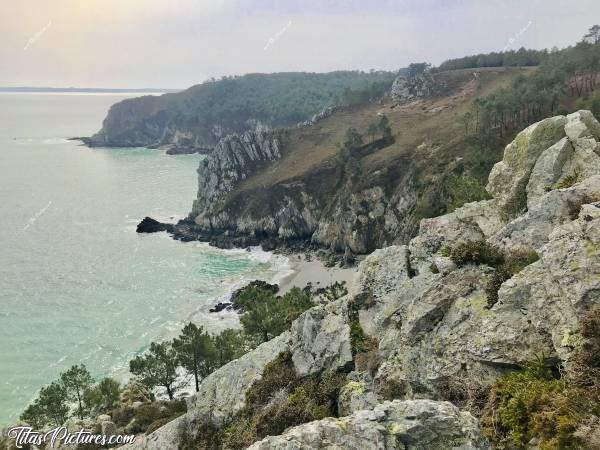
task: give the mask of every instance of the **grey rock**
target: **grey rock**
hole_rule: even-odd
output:
[[[244,406],[246,391],[261,377],[265,366],[274,359],[282,352],[289,350],[290,333],[286,332],[281,335],[269,341],[262,344],[254,350],[227,364],[211,374],[200,383],[200,391],[186,399],[188,412],[185,416],[189,432],[193,434],[198,425],[204,423],[212,423],[216,425],[220,425]]]
[[[568,137],[573,141],[582,138],[595,138],[596,140],[600,140],[600,124],[589,110],[580,110],[567,116],[567,123],[565,126],[565,131]]]
[[[357,381],[350,381],[341,388],[338,398],[338,411],[340,416],[347,416],[357,411],[365,409],[372,409],[378,403],[377,398],[372,388],[371,384],[363,380],[359,380]]]
[[[292,325],[290,330],[292,359],[298,376],[303,376],[323,370],[335,370],[343,367],[352,361],[352,354],[350,336],[350,328],[348,322],[347,299],[344,298],[326,305],[312,308],[302,314]]]
[[[555,183],[561,178],[563,171],[563,167],[572,156],[574,151],[570,141],[565,137],[542,153],[536,162],[529,179],[526,190],[528,207],[531,207],[536,198],[543,195],[554,186]]]
[[[185,416],[181,416],[166,424],[149,435],[142,434],[135,437],[135,441],[131,444],[119,447],[128,450],[179,450],[186,437],[186,429]]]
[[[430,72],[425,72],[413,77],[408,77],[400,74],[393,82],[390,95],[395,102],[399,104],[403,104],[415,100],[428,97],[435,91],[435,80],[433,76]]]
[[[525,190],[531,172],[539,156],[547,149],[565,136],[564,128],[567,122],[565,116],[557,116],[540,121],[531,125],[517,135],[515,139],[505,148],[503,160],[496,164],[491,171],[486,189],[495,199],[500,209],[510,216],[516,215],[525,205]]]
[[[384,402],[373,409],[358,411],[347,417],[337,418],[328,418],[291,428],[280,436],[268,437],[250,446],[249,450],[352,449],[380,449],[433,450],[486,450],[491,448],[488,442],[483,436],[475,418],[468,413],[462,412],[450,403],[424,400]]]
[[[527,213],[518,217],[509,223],[498,232],[489,238],[489,242],[499,248],[509,253],[513,253],[524,250],[533,249],[539,252],[547,242],[550,234],[557,226],[570,221],[578,215],[578,210],[583,204],[600,200],[600,175],[594,175],[569,188],[549,191],[535,200]]]

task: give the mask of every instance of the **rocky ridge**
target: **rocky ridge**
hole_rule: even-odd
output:
[[[296,320],[291,329],[203,379],[200,393],[188,399],[188,413],[140,440],[132,448],[175,449],[195,434],[203,423],[221,427],[244,405],[245,394],[261,376],[265,366],[283,352],[290,352],[298,376],[330,371],[346,372],[348,381],[338,401],[343,418],[329,418],[291,428],[279,437],[268,437],[252,446],[257,449],[304,448],[423,448],[489,449],[474,417],[443,401],[451,394],[457,395],[493,383],[498,377],[541,354],[567,366],[582,340],[580,333],[581,321],[592,308],[600,306],[600,172],[595,169],[600,161],[600,125],[587,110],[572,114],[546,119],[525,129],[506,147],[503,160],[492,169],[487,189],[494,198],[465,205],[450,214],[421,221],[419,234],[406,245],[391,246],[375,251],[360,264],[352,291],[340,300],[311,308]],[[458,265],[448,257],[447,249],[465,242],[482,241],[507,253],[535,251],[540,258],[499,285],[496,302],[489,302],[487,284],[495,269],[484,264]],[[366,334],[377,341],[376,364],[364,365],[352,350],[352,330],[358,322]],[[427,434],[423,429],[437,430],[437,434]]]

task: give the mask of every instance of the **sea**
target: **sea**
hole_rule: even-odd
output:
[[[0,93],[0,427],[15,422],[22,411],[35,397],[40,387],[55,379],[72,365],[84,363],[96,380],[109,375],[123,382],[128,378],[128,361],[149,347],[150,342],[173,338],[187,321],[194,321],[213,333],[238,324],[234,313],[208,313],[209,308],[248,281],[258,279],[275,282],[290,272],[286,259],[257,249],[220,250],[203,243],[183,243],[172,239],[164,233],[142,235],[135,232],[136,226],[146,215],[161,220],[174,221],[187,215],[197,191],[197,170],[201,155],[166,155],[163,150],[140,148],[88,148],[68,137],[87,136],[97,132],[111,104],[139,94],[23,93]]]

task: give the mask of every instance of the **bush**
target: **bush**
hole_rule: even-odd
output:
[[[120,388],[120,384],[115,380],[111,378],[105,378],[94,386],[84,392],[84,402],[87,409],[96,412],[101,412],[108,411],[114,407],[119,400],[121,391]]]
[[[265,366],[261,379],[256,381],[246,395],[246,405],[250,407],[255,408],[262,406],[268,403],[273,393],[289,386],[295,381],[296,377],[295,369],[292,361],[290,352],[281,352],[277,358]]]
[[[503,283],[514,275],[520,272],[522,269],[538,260],[540,256],[533,250],[522,250],[502,257],[502,264],[499,265],[491,276],[486,284],[485,290],[487,298],[488,307],[491,307],[498,302],[498,291],[502,284]]]
[[[246,312],[242,315],[240,320],[247,335],[255,340],[259,343],[267,341],[290,328],[292,322],[303,312],[313,306],[310,295],[299,288],[294,288],[281,297],[277,297],[270,291],[258,288],[255,288],[246,292],[247,296],[254,295],[252,299],[243,297],[243,303],[245,306]]]
[[[497,381],[492,390],[482,418],[482,423],[486,433],[498,448],[512,448],[523,449],[531,439],[537,439],[541,450],[556,450],[581,448],[582,442],[576,433],[580,423],[598,412],[598,399],[591,396],[586,390],[568,384],[567,380],[558,378],[555,372],[546,365],[543,359],[528,364],[523,372],[510,373]]]
[[[337,399],[341,388],[346,382],[345,376],[335,372],[321,373],[299,378],[295,371],[290,352],[284,352],[265,367],[262,378],[254,383],[246,394],[246,405],[233,419],[217,438],[221,441],[222,448],[233,449],[241,449],[246,447],[268,435],[278,435],[289,427],[331,416],[337,416]]]
[[[376,339],[372,338],[365,333],[360,324],[357,317],[350,321],[350,332],[351,346],[353,355],[370,352],[372,350],[377,348],[377,343]]]
[[[490,245],[486,241],[483,240],[479,241],[474,241],[460,242],[451,249],[450,256],[451,260],[459,267],[463,266],[470,263],[477,264],[484,264],[495,267],[502,263],[504,259],[502,254],[497,249]]]

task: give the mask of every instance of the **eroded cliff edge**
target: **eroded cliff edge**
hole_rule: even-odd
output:
[[[248,389],[265,374],[265,366],[287,353],[297,376],[335,372],[344,374],[348,382],[337,400],[341,418],[329,418],[290,428],[282,436],[268,437],[252,446],[257,449],[318,448],[357,446],[364,448],[402,448],[489,449],[476,418],[445,401],[458,390],[489,385],[509,370],[517,369],[541,354],[568,369],[584,340],[581,334],[582,320],[600,304],[600,125],[587,110],[572,114],[546,119],[526,128],[506,147],[503,160],[493,167],[487,188],[493,199],[466,204],[450,214],[421,221],[419,234],[406,245],[394,245],[375,251],[360,264],[354,289],[342,299],[312,308],[299,317],[288,331],[209,375],[202,382],[199,393],[188,399],[188,413],[138,441],[133,448],[174,449],[192,445],[208,429],[222,429],[245,405]],[[538,259],[498,284],[492,293],[489,282],[499,270],[475,252],[458,263],[448,256],[448,250],[475,244],[475,249],[493,247],[507,256],[535,252]],[[352,333],[357,324],[379,345],[368,358],[352,349]]]

